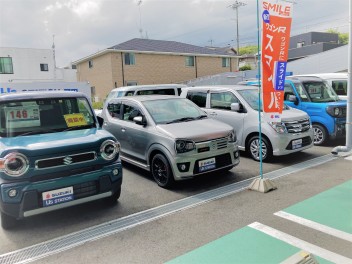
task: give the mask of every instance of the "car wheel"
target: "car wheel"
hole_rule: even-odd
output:
[[[17,220],[13,217],[6,214],[2,212],[1,213],[1,224],[2,228],[6,230],[9,229],[10,229],[16,226],[17,224]]]
[[[169,163],[166,157],[162,154],[157,154],[152,158],[151,171],[154,179],[160,187],[166,188],[170,188],[174,183],[174,179],[172,171]]]
[[[259,161],[260,159],[260,155],[259,157],[260,151],[259,136],[253,136],[249,141],[247,150],[249,154],[254,160]],[[269,161],[273,154],[272,152],[272,148],[270,144],[266,138],[262,137],[262,161]]]
[[[327,137],[327,133],[325,128],[322,126],[318,124],[313,124],[314,138],[314,145],[323,145],[326,141]]]
[[[120,196],[121,192],[121,187],[119,187],[119,188],[112,196],[105,198],[105,203],[111,206],[116,205],[117,202]]]

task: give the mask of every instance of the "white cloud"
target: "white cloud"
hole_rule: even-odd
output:
[[[140,13],[143,33],[147,33],[149,38],[154,39],[177,41],[201,46],[210,45],[210,39],[214,46],[221,46],[234,45],[236,41],[236,29],[235,12],[229,6],[235,0],[142,0],[142,4],[138,7],[138,0],[5,0],[0,0],[0,22],[1,46],[6,47],[51,48],[53,35],[55,35],[55,42],[57,50],[57,66],[64,66],[73,61],[133,38],[140,38]],[[297,4],[294,7],[292,27],[291,31],[294,35],[310,31],[323,31],[329,28],[335,28],[339,31],[347,31],[348,17],[348,0],[316,0],[302,1],[296,0]],[[240,0],[248,5],[239,8],[239,25],[240,45],[256,44],[257,40],[256,15],[256,0]]]

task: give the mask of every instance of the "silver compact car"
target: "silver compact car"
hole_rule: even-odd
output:
[[[204,111],[188,99],[174,96],[164,96],[154,95],[152,96],[136,96],[111,99],[102,111],[101,118],[104,123],[103,128],[112,133],[121,143],[121,159],[151,172],[158,185],[165,188],[171,187],[175,181],[187,179],[212,171],[229,170],[240,163],[236,135],[232,127],[222,122],[208,118]]]
[[[258,110],[258,105],[259,95],[257,87],[253,87],[236,85],[230,86],[216,86],[194,87],[187,87],[182,89],[181,97],[190,99],[205,111],[215,120],[224,122],[232,126],[236,131],[240,150],[247,151],[254,160],[260,161],[260,148]],[[276,156],[286,155],[304,150],[313,146],[314,135],[309,116],[303,111],[285,106],[282,113],[281,122],[267,122],[263,119],[261,127],[262,139],[262,160],[267,161]]]

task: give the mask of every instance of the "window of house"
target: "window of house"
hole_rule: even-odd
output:
[[[13,74],[13,69],[12,58],[10,57],[0,57],[0,74]]]
[[[125,65],[135,65],[135,57],[134,53],[125,53],[124,56],[125,61]]]
[[[194,65],[194,56],[188,56],[185,58],[185,62],[186,66],[193,67]]]
[[[88,63],[89,68],[92,68],[93,66],[93,61],[91,60],[89,60]]]
[[[40,64],[40,70],[43,71],[48,71],[48,64]]]
[[[230,58],[222,58],[222,67],[229,67],[230,65]]]
[[[127,81],[126,84],[126,86],[136,86],[137,84],[137,82],[135,81]]]

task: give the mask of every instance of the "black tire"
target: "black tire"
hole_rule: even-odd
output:
[[[157,154],[152,158],[151,167],[151,172],[154,179],[159,186],[165,188],[169,188],[173,186],[175,181],[173,175],[170,165],[166,157],[162,154]]]
[[[2,212],[1,213],[1,224],[2,228],[6,230],[14,228],[17,224],[17,220],[13,217],[6,214]]]
[[[104,199],[106,200],[104,200],[107,205],[111,206],[116,205],[119,198],[121,194],[121,187],[119,187],[119,189],[111,196]]]
[[[313,124],[314,138],[314,145],[320,146],[321,145],[325,144],[327,140],[327,133],[326,128],[319,124]]]
[[[259,144],[259,136],[253,136],[248,142],[247,147],[247,151],[251,157],[253,159],[256,161],[260,161],[259,150],[260,145]],[[268,161],[272,158],[273,154],[272,146],[271,145],[265,137],[262,137],[262,161]]]

